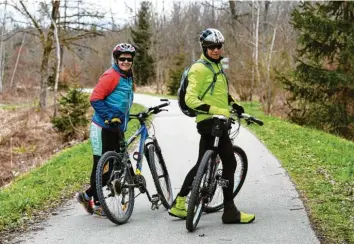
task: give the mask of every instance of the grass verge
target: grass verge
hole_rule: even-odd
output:
[[[90,173],[92,168],[92,155],[90,143],[87,141],[83,143],[64,150],[56,155],[44,165],[38,168],[34,169],[14,180],[10,186],[0,190],[0,231],[12,229],[20,226],[26,223],[33,218],[37,216],[42,212],[53,208],[69,197],[75,192],[82,188],[83,185],[89,182]],[[132,120],[129,124],[126,134],[126,139],[135,131],[139,123],[137,120]],[[135,113],[144,110],[143,106],[134,103],[131,113]]]
[[[346,140],[314,129],[306,128],[272,117],[266,116],[260,111],[259,105],[253,103],[253,107],[249,104],[243,104],[247,113],[257,116],[265,122],[264,127],[254,126],[248,127],[268,148],[281,162],[283,166],[289,173],[304,201],[306,206],[312,223],[322,243],[354,243],[354,143]]]

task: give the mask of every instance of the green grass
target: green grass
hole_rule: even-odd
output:
[[[257,136],[280,161],[283,166],[289,173],[301,194],[309,212],[311,221],[317,231],[323,239],[323,243],[354,243],[354,143],[346,140],[314,129],[306,128],[272,117],[266,116],[260,112],[259,105],[244,104],[246,112],[256,116],[263,120],[266,124],[262,127],[254,125],[249,127]]]
[[[0,232],[5,229],[10,229],[21,225],[33,217],[41,211],[50,209],[61,203],[63,199],[70,197],[75,192],[82,188],[84,184],[89,183],[89,179],[92,167],[92,155],[90,143],[87,141],[83,143],[64,150],[56,155],[41,167],[37,168],[18,178],[9,186],[0,191]],[[126,134],[126,139],[135,131],[139,122],[133,119],[129,124]],[[144,110],[144,106],[133,104],[132,114]]]

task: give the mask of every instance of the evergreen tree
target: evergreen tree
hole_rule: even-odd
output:
[[[332,133],[338,134],[350,138],[354,138],[354,26],[354,2],[336,2],[332,1],[319,3],[305,2],[292,12],[292,23],[295,29],[299,31],[297,55],[297,66],[290,78],[281,77],[286,90],[290,91],[291,95],[289,102],[292,108],[290,116],[295,122],[316,127]]]
[[[138,13],[138,22],[135,29],[131,29],[132,34],[133,42],[137,50],[136,55],[134,59],[134,72],[135,82],[140,85],[146,85],[150,81],[152,81],[155,77],[155,67],[154,60],[150,54],[149,51],[151,47],[152,43],[151,39],[152,35],[150,25],[151,15],[150,11],[151,3],[147,1],[141,2],[141,7]]]
[[[186,67],[185,62],[185,55],[186,54],[182,53],[175,56],[175,60],[174,67],[171,69],[170,74],[170,80],[169,80],[167,85],[168,91],[170,95],[177,95],[178,90],[179,88],[182,75]]]
[[[80,89],[76,88],[70,88],[66,95],[62,96],[59,100],[59,116],[52,119],[53,126],[60,132],[64,135],[64,139],[68,140],[75,136],[76,132],[80,130],[86,131],[89,123],[87,116],[88,109],[90,108],[89,95],[88,93],[84,92]]]

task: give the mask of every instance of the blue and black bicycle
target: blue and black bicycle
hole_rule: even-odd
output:
[[[167,168],[162,155],[161,149],[154,134],[150,136],[146,125],[150,116],[167,110],[162,108],[167,106],[171,103],[166,99],[160,99],[163,103],[157,106],[149,108],[147,111],[136,114],[130,114],[129,119],[137,119],[140,125],[134,135],[122,143],[120,148],[115,151],[109,151],[103,154],[98,163],[96,177],[96,187],[99,200],[107,217],[115,224],[123,224],[127,222],[131,216],[133,211],[135,198],[142,193],[146,193],[147,196],[152,205],[151,210],[158,209],[161,204],[168,210],[173,201],[173,196],[171,184]],[[146,183],[145,179],[141,173],[142,169],[142,165],[144,154],[147,160],[157,192],[157,194],[150,195],[146,187]],[[136,160],[136,166],[135,173],[129,156],[128,149],[139,135],[140,136],[139,151],[133,154],[133,159]],[[135,197],[135,188],[139,189],[140,193]]]

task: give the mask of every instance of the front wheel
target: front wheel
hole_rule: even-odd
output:
[[[162,203],[165,208],[169,209],[172,204],[173,200],[173,194],[170,179],[167,168],[160,149],[159,148],[157,143],[151,143],[147,145],[147,154],[145,154],[147,158],[150,169],[155,185],[157,192]]]
[[[186,226],[187,230],[191,232],[195,230],[197,226],[201,216],[204,210],[205,204],[208,200],[209,196],[209,185],[213,179],[208,180],[207,174],[208,170],[208,165],[211,165],[211,161],[216,159],[213,156],[214,152],[211,150],[205,151],[205,153],[200,163],[196,176],[193,181],[191,192],[189,199],[188,206],[186,221]]]
[[[112,222],[119,225],[127,222],[132,214],[134,206],[134,190],[132,177],[129,170],[127,168],[123,163],[119,154],[113,151],[108,151],[102,155],[97,165],[96,178],[96,186],[98,198],[105,214]]]
[[[233,147],[234,155],[235,156],[237,165],[236,170],[234,176],[234,185],[233,196],[236,197],[243,185],[246,178],[247,173],[248,169],[248,162],[246,154],[240,147],[234,145]],[[205,207],[204,211],[207,213],[212,213],[221,210],[223,207],[223,191],[221,186],[217,185],[211,202],[206,206]],[[217,174],[220,178],[222,174],[222,163],[219,163],[217,171]]]

